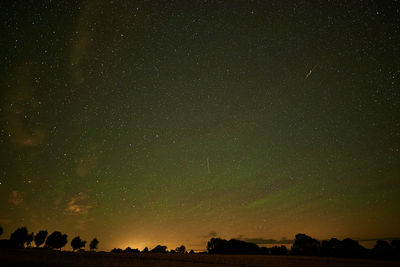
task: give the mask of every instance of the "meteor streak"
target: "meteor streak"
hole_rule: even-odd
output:
[[[311,75],[314,70],[318,65],[317,63],[309,72],[306,76],[304,80],[307,80],[310,75]]]

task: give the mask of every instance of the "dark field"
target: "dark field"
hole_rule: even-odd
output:
[[[340,266],[357,266],[361,267],[378,266],[400,266],[399,262],[391,262],[367,260],[347,259],[312,257],[286,256],[242,255],[217,255],[195,254],[164,254],[142,253],[138,254],[114,253],[96,253],[84,252],[80,253],[38,250],[4,250],[0,252],[0,266],[53,266],[57,267],[66,266],[148,266],[273,266],[283,266],[287,267],[296,266],[304,267],[313,266],[327,266],[331,267]]]

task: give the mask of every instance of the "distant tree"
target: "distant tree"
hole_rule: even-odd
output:
[[[176,248],[175,251],[178,253],[182,253],[182,254],[186,253],[186,249],[184,245],[180,245],[182,246]]]
[[[207,246],[206,248],[208,253],[213,254],[226,254],[224,252],[226,245],[226,240],[219,238],[215,238],[213,237],[208,241]]]
[[[95,238],[90,242],[89,246],[91,251],[92,250],[96,250],[98,247],[98,245],[99,241]]]
[[[228,241],[224,239],[216,238],[211,238],[209,242],[207,244],[207,249],[208,253],[213,254],[261,254],[262,250],[256,244],[243,241],[234,239],[232,239]]]
[[[393,258],[393,254],[391,245],[386,241],[382,240],[377,240],[375,245],[373,249],[373,254],[374,258],[379,259],[391,259]]]
[[[22,227],[17,229],[11,234],[10,239],[10,241],[13,247],[20,248],[24,248],[24,246],[27,240],[28,236],[28,231],[26,227]]]
[[[320,250],[321,256],[338,257],[342,254],[342,242],[339,240],[335,238],[333,238],[328,241],[329,240],[323,240],[321,243],[321,252]]]
[[[282,246],[274,246],[270,248],[270,253],[273,255],[288,255],[288,251],[286,247],[287,246],[280,245]]]
[[[189,254],[194,254],[195,253],[193,249],[191,250],[190,250]]]
[[[60,249],[66,245],[68,241],[67,240],[67,235],[62,233],[58,231],[55,231],[47,237],[45,245],[46,248],[55,249]]]
[[[311,237],[304,234],[296,234],[295,239],[291,250],[293,255],[301,255],[314,256],[318,256],[320,253],[320,242],[315,239],[311,238]]]
[[[65,246],[68,242],[66,233],[65,235],[64,233],[59,240],[58,244],[57,242],[57,247],[55,248],[59,248],[61,251],[61,248]]]
[[[124,251],[124,252],[128,252],[129,253],[135,251],[130,247],[128,246]]]
[[[120,253],[124,251],[120,248],[115,248],[110,251],[110,252],[115,253]]]
[[[260,254],[267,255],[272,254],[269,252],[271,252],[269,248],[265,247],[260,247]]]
[[[145,247],[142,252],[146,253],[150,251],[149,250],[148,247]]]
[[[48,232],[46,230],[42,230],[40,231],[35,235],[34,240],[34,241],[36,245],[36,247],[38,247],[43,244],[47,236]]]
[[[229,253],[230,254],[260,254],[260,249],[257,244],[252,243],[243,241],[241,240],[231,239],[228,241]]]
[[[363,247],[356,241],[352,239],[348,238],[347,238],[341,241],[341,243],[339,253],[340,258],[341,257],[354,258],[364,258],[368,256],[368,254],[367,250]]]
[[[74,238],[73,238],[71,242],[71,246],[73,249],[73,251],[81,249],[83,247],[85,247],[86,243],[86,241],[80,240],[82,239],[78,236]]]
[[[168,246],[157,245],[157,246],[150,251],[150,252],[157,253],[166,253],[167,247]]]
[[[322,256],[330,256],[331,249],[330,248],[329,241],[327,240],[323,240],[321,241],[320,254]]]
[[[27,236],[26,243],[27,247],[31,247],[31,244],[34,238],[34,233],[32,232]]]
[[[391,242],[392,252],[393,250],[393,255],[394,259],[399,260],[400,260],[400,240],[392,240]]]
[[[325,240],[321,242],[320,251],[320,256],[336,257],[351,258],[366,258],[371,256],[370,251],[361,246],[358,242],[352,239],[348,238],[341,241],[335,238],[329,240]]]
[[[132,249],[132,248],[128,246],[123,252],[132,253],[136,253],[140,252],[139,249]]]

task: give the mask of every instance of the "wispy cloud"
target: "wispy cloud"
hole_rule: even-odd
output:
[[[82,192],[81,192],[76,196],[71,198],[70,200],[67,204],[66,210],[65,210],[68,214],[75,215],[80,215],[87,214],[89,209],[93,207],[88,203],[87,196],[88,195]]]
[[[11,223],[11,220],[9,219],[0,218],[0,223],[3,224],[7,224]]]
[[[23,197],[23,193],[16,190],[13,190],[9,198],[9,202],[16,206],[20,205],[23,201],[24,200]]]

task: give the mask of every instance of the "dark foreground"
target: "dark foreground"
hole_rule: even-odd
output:
[[[132,254],[122,253],[97,253],[83,252],[79,253],[39,250],[0,250],[0,266],[30,266],[34,267],[39,266],[51,266],[58,267],[71,266],[75,267],[82,266],[112,266],[116,267],[125,266],[226,266],[283,266],[287,267],[298,266],[302,267],[323,266],[335,267],[350,266],[364,267],[375,266],[400,266],[400,262],[390,262],[369,260],[347,259],[328,258],[316,257],[282,256],[254,255],[218,255],[196,254],[165,254],[143,253]]]

